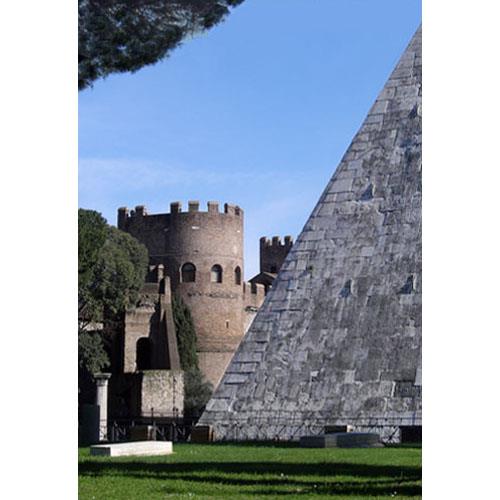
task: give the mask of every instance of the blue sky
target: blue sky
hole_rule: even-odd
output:
[[[421,0],[247,0],[219,26],[185,43],[163,62],[131,74],[114,75],[95,83],[94,87],[79,93],[79,206],[99,210],[110,223],[115,224],[117,207],[144,204],[150,213],[167,213],[171,201],[201,200],[202,206],[209,200],[239,204],[245,211],[245,279],[258,272],[258,241],[261,236],[287,235],[297,236],[367,112],[421,20]]]

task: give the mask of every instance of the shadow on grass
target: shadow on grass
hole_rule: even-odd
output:
[[[386,484],[372,481],[366,483],[354,482],[339,482],[341,481],[317,485],[310,483],[306,485],[295,485],[291,488],[257,489],[252,490],[252,494],[258,497],[273,495],[271,496],[300,495],[304,495],[308,497],[315,495],[328,496],[338,496],[345,498],[350,496],[363,497],[379,497],[383,496],[392,497],[402,496],[407,497],[415,496],[420,498],[422,493],[419,485],[413,484],[406,482]]]
[[[385,447],[388,448],[395,449],[393,448],[406,449],[422,449],[422,443],[399,443],[397,444],[386,444]]]
[[[197,446],[231,446],[229,447],[237,446],[241,446],[258,448],[262,447],[281,448],[299,448],[300,445],[298,441],[280,441],[276,440],[256,441],[252,440],[248,441],[243,440],[239,441],[233,441],[229,440],[227,441],[218,441],[211,443],[197,443]]]
[[[256,495],[302,494],[341,495],[345,496],[356,495],[372,496],[377,495],[397,495],[416,496],[421,495],[421,488],[418,483],[421,478],[421,467],[359,464],[349,463],[324,463],[308,464],[269,462],[198,462],[164,463],[125,462],[117,461],[95,462],[80,462],[79,473],[83,476],[120,476],[138,479],[177,480],[189,482],[209,484],[251,488],[251,494]],[[173,485],[165,488],[171,492]],[[346,480],[346,476],[357,480]]]
[[[270,440],[266,441],[218,441],[214,443],[196,443],[196,446],[208,447],[213,446],[241,446],[259,448],[263,447],[278,448],[301,448],[299,441],[285,441]],[[383,448],[398,449],[422,449],[422,443],[390,443],[383,445]],[[361,449],[361,447],[357,447],[356,449]],[[341,448],[345,450],[349,448]]]

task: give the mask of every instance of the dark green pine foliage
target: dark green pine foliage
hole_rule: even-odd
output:
[[[176,331],[181,366],[184,371],[184,412],[187,417],[199,417],[206,405],[212,394],[213,390],[212,384],[205,380],[203,375],[199,368],[196,347],[196,334],[190,310],[180,297],[174,296],[172,300],[173,313]]]
[[[205,31],[220,23],[229,13],[231,8],[240,4],[245,0],[79,0],[79,90],[91,86],[95,80],[116,72],[136,71],[144,66],[153,64],[164,58],[186,38]]]

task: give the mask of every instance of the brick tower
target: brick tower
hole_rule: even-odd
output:
[[[248,320],[245,305],[249,303],[259,306],[264,296],[263,287],[249,286],[244,283],[243,240],[243,210],[237,206],[225,204],[221,213],[217,202],[208,202],[207,212],[199,211],[199,201],[189,201],[187,211],[182,211],[181,203],[175,202],[170,204],[170,213],[148,215],[144,206],[137,206],[130,214],[126,208],[118,209],[118,227],[141,241],[149,250],[151,265],[163,265],[171,284],[172,293],[179,295],[190,308],[198,338],[198,357],[201,370],[213,385],[217,385],[242,337]]]

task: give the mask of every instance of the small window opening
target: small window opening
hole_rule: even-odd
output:
[[[196,267],[191,263],[186,263],[182,266],[181,273],[181,281],[184,283],[191,282],[195,282],[196,280]]]
[[[241,269],[239,266],[235,268],[235,284],[237,285],[241,285]]]
[[[222,268],[221,266],[216,264],[211,269],[211,282],[216,283],[222,283]]]

